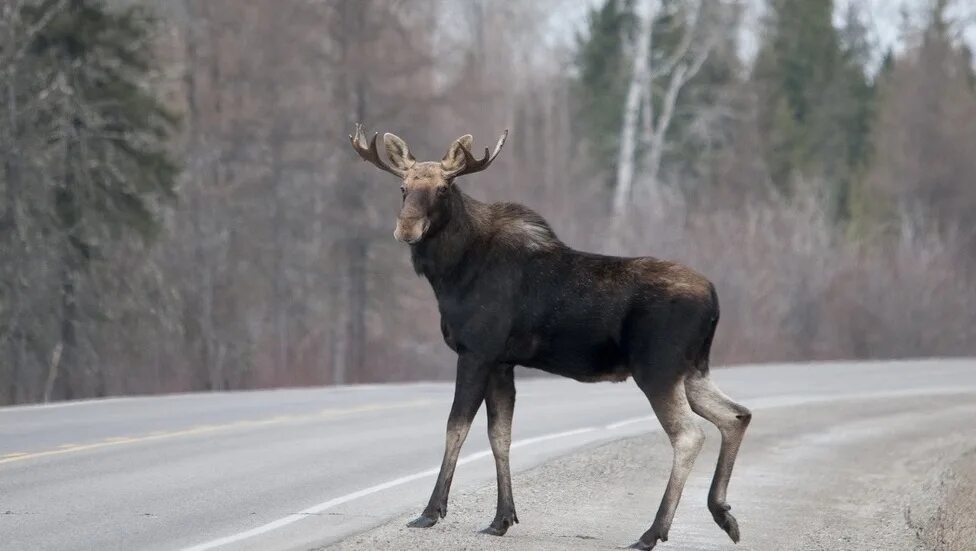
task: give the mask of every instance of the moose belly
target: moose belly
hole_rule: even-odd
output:
[[[610,340],[595,340],[582,337],[575,339],[566,339],[538,340],[532,355],[517,362],[518,364],[574,379],[583,382],[600,382],[604,381],[617,382],[625,381],[631,374],[625,356],[618,344]]]

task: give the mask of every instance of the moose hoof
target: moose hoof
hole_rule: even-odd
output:
[[[512,514],[500,517],[496,517],[488,527],[480,531],[480,533],[496,536],[503,536],[511,526],[518,523],[518,519],[513,512]]]
[[[737,521],[733,515],[728,512],[724,512],[721,516],[717,515],[715,519],[717,524],[726,532],[734,543],[738,543],[740,540],[740,533]]]
[[[738,543],[740,539],[740,533],[737,521],[733,515],[729,512],[731,508],[728,504],[724,503],[709,506],[714,520],[729,536],[734,543]]]
[[[504,525],[496,526],[493,522],[493,524],[481,530],[480,533],[495,536],[503,536],[507,531],[508,527]]]
[[[437,519],[422,515],[407,524],[408,527],[415,528],[428,528],[433,526],[437,523]]]
[[[658,541],[665,542],[667,541],[667,534],[658,532],[658,530],[652,527],[636,542],[628,547],[630,549],[637,549],[646,551],[654,548]]]

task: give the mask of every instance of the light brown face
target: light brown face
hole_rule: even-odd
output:
[[[418,244],[433,227],[437,227],[445,221],[449,213],[449,203],[453,188],[453,179],[448,174],[463,165],[464,159],[461,147],[471,148],[472,137],[468,135],[461,137],[452,144],[444,158],[439,162],[417,162],[411,154],[405,142],[397,136],[387,133],[384,137],[384,144],[392,165],[404,173],[401,189],[403,200],[396,224],[394,236],[397,240],[410,244]]]
[[[455,177],[481,172],[490,166],[501,150],[508,136],[508,130],[503,131],[490,155],[487,147],[483,158],[476,158],[470,152],[473,140],[471,135],[464,135],[453,142],[442,160],[438,162],[417,162],[402,139],[390,133],[384,134],[383,141],[390,163],[384,162],[377,148],[378,133],[368,142],[362,124],[356,124],[354,133],[349,135],[350,143],[361,159],[401,179],[402,204],[394,233],[396,239],[411,244],[416,244],[440,230],[449,218],[452,208],[462,198],[453,183]]]
[[[439,163],[431,162],[424,162],[415,164],[408,169],[400,189],[403,197],[402,205],[397,220],[394,237],[400,241],[410,244],[419,242],[431,226],[431,219],[435,217],[439,201],[447,195],[451,184],[444,176],[444,172]]]

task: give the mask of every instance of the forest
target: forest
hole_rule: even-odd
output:
[[[875,4],[826,0],[234,0],[4,0],[0,10],[0,405],[121,395],[452,378],[455,360],[441,338],[436,305],[428,284],[413,273],[406,248],[391,237],[400,197],[395,180],[362,164],[348,142],[355,124],[405,137],[419,158],[438,160],[455,137],[471,132],[477,152],[510,128],[507,146],[490,170],[458,184],[480,200],[521,202],[542,214],[570,247],[611,254],[656,256],[688,264],[715,282],[723,311],[713,349],[713,364],[976,355],[976,69],[971,48],[976,17],[962,0],[905,0],[893,40],[880,41]]]

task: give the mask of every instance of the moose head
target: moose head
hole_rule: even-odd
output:
[[[469,133],[452,142],[442,160],[418,162],[411,153],[405,141],[390,132],[383,135],[385,149],[390,160],[389,164],[382,159],[377,148],[378,133],[368,143],[361,124],[357,124],[353,135],[349,136],[352,146],[362,159],[401,179],[402,203],[394,233],[395,239],[410,244],[417,244],[426,236],[440,229],[448,218],[450,201],[457,192],[454,182],[457,177],[485,170],[496,158],[507,138],[508,129],[500,136],[492,153],[486,147],[483,159],[476,159],[470,152],[473,139]]]

